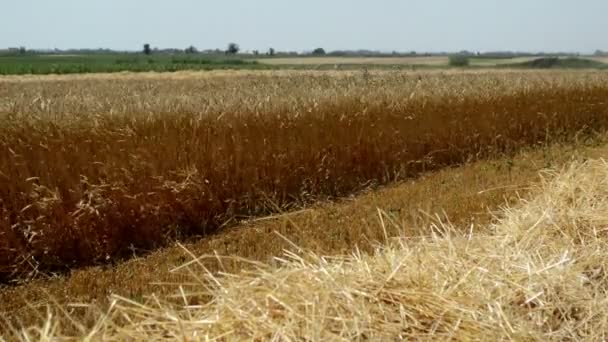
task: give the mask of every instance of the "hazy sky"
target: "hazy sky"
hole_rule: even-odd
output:
[[[388,51],[498,50],[553,51],[570,51],[591,52],[597,49],[608,50],[608,0],[324,0],[232,0],[228,1],[182,0],[5,0],[0,15],[0,47],[25,46],[29,48],[108,48],[138,50],[145,41],[156,47],[184,48],[192,44],[200,49],[223,48],[231,41],[238,42],[244,50],[258,49],[264,51],[270,47],[280,50],[304,51],[323,46],[326,50],[345,49],[376,49]]]

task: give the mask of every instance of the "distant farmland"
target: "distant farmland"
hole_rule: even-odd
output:
[[[429,56],[425,57],[421,56],[403,57],[333,57],[329,56],[319,57],[311,56],[309,57],[291,57],[263,58],[252,60],[264,65],[270,65],[280,67],[285,67],[289,66],[298,67],[345,66],[358,67],[363,66],[394,67],[415,67],[417,66],[431,69],[435,68],[440,69],[449,67],[449,60],[448,56]],[[473,56],[468,58],[470,67],[477,68],[493,68],[491,67],[507,68],[511,67],[520,68],[527,63],[544,57],[525,57],[503,58],[477,57]],[[598,57],[582,57],[575,59],[583,64],[589,60],[605,63],[608,62],[608,58]],[[560,57],[561,60],[574,59],[572,58]],[[534,68],[532,64],[527,68]],[[601,66],[589,66],[592,68]]]
[[[389,69],[413,69],[417,67],[427,69],[444,69],[451,68],[448,56],[353,57],[309,56],[251,58],[251,55],[226,56],[222,54],[157,54],[147,55],[135,53],[113,53],[107,54],[74,55],[76,54],[53,55],[34,54],[28,55],[0,55],[0,75],[29,75],[139,72],[209,71],[214,70],[265,70],[288,69],[314,70],[321,69],[327,70],[337,67],[355,70],[363,68]],[[534,64],[525,66],[536,57],[501,58],[469,57],[469,68],[523,68],[535,68]],[[585,65],[591,60],[604,63],[607,58],[579,58],[577,65]],[[598,63],[594,66],[589,64],[590,68],[606,67]]]
[[[32,74],[36,75],[59,74],[106,73],[130,71],[131,72],[144,72],[148,71],[161,72],[173,72],[183,70],[206,70],[229,69],[269,69],[268,65],[260,65],[255,61],[247,61],[235,57],[188,55],[172,55],[164,54],[152,55],[134,54],[63,55],[48,55],[0,56],[0,75],[19,75]]]
[[[432,65],[436,66],[443,65],[447,65],[448,59],[447,57],[439,56],[432,56],[428,57],[298,57],[276,58],[269,58],[257,59],[258,62],[273,65],[313,65],[336,64],[340,65],[349,64],[356,64],[395,65]]]

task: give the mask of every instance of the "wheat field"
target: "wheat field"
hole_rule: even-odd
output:
[[[597,72],[489,72],[455,73],[360,72],[338,73],[304,72],[229,73],[184,73],[169,77],[120,75],[2,78],[0,90],[0,277],[3,281],[26,280],[48,272],[63,272],[76,267],[118,261],[137,251],[149,251],[189,236],[208,236],[236,219],[248,218],[300,207],[319,200],[337,198],[381,184],[412,177],[422,172],[483,158],[511,154],[523,147],[576,138],[605,129],[608,123],[608,74]]]
[[[429,233],[415,237],[401,235],[385,239],[371,255],[355,249],[347,255],[322,256],[302,249],[277,257],[274,265],[252,261],[250,270],[237,273],[210,273],[203,264],[207,258],[230,263],[232,256],[196,255],[183,248],[191,259],[171,269],[171,273],[184,275],[182,282],[169,284],[175,288],[174,295],[160,296],[152,294],[138,300],[112,294],[109,308],[88,318],[88,322],[72,317],[74,308],[85,308],[92,304],[73,304],[72,308],[49,308],[46,315],[41,315],[39,324],[23,327],[7,326],[7,336],[25,341],[88,339],[110,341],[135,340],[314,340],[332,341],[413,339],[418,340],[495,340],[557,341],[570,340],[592,341],[605,340],[608,323],[606,296],[606,220],[608,180],[608,165],[604,159],[572,163],[562,168],[543,171],[541,182],[519,203],[502,209],[494,222],[485,227],[473,226],[464,231],[439,216],[427,229]],[[404,229],[388,211],[377,209],[377,223],[384,231]]]
[[[594,141],[608,129],[608,73],[594,71],[451,71],[444,72],[348,71],[240,71],[0,77],[0,281],[15,284],[0,288],[0,338],[33,339],[91,338],[108,340],[182,338],[335,340],[401,338],[430,339],[605,339],[606,315],[603,302],[605,229],[603,215],[606,169],[604,160],[581,162],[543,176],[543,180],[523,201],[508,189],[521,189],[543,165],[567,164],[569,150]],[[446,209],[450,217],[435,216],[430,220],[400,217],[425,202],[434,213]],[[378,187],[421,176],[428,179],[407,186],[378,191]],[[492,217],[478,212],[499,206],[507,197],[513,205]],[[309,211],[314,204],[349,197],[345,203]],[[226,234],[220,234],[239,222],[269,219],[274,222],[241,226]],[[188,239],[188,247],[161,248]],[[282,245],[294,251],[280,256]],[[49,274],[64,274],[56,279],[44,279]],[[115,265],[86,269],[84,265]],[[156,249],[150,258],[139,257]],[[605,155],[605,147],[592,154]],[[382,239],[382,246],[369,240]]]

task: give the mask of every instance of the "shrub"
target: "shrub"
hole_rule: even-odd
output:
[[[470,61],[468,57],[463,55],[453,55],[449,56],[449,64],[450,66],[463,67],[468,66],[470,65]]]

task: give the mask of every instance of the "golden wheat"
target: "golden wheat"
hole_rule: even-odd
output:
[[[423,171],[483,157],[512,152],[523,146],[572,137],[595,130],[604,130],[608,124],[608,74],[598,72],[562,73],[436,73],[428,74],[365,72],[357,73],[271,73],[163,78],[152,77],[5,79],[0,80],[0,236],[0,277],[4,280],[27,277],[35,271],[65,270],[71,267],[112,260],[131,254],[131,249],[153,249],[175,239],[194,234],[207,235],[233,218],[265,214],[322,198],[342,196],[372,184],[381,184],[408,177]]]

